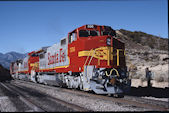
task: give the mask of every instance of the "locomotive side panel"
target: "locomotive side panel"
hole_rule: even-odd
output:
[[[35,55],[35,51],[32,55],[30,55],[28,62],[29,74],[31,74],[31,71],[34,70],[37,72],[39,71],[39,63],[38,65],[39,61],[39,56]]]
[[[15,62],[13,66],[13,70],[14,68],[13,72],[16,73],[18,70],[18,64]]]
[[[58,44],[55,44],[52,46],[48,48],[47,49],[46,53],[45,53],[43,58],[40,57],[39,66],[40,70],[44,70],[47,71],[57,69],[57,68],[68,67],[69,63],[69,61],[67,49],[67,43],[66,43],[62,45],[60,43],[56,43]]]
[[[19,63],[19,67],[18,71],[20,72],[24,72],[27,73],[28,69],[28,58],[29,60],[28,56],[24,58],[22,62]]]
[[[68,54],[70,59],[70,65],[69,70],[73,72],[82,72],[83,71],[84,61],[85,63],[85,58],[80,57],[78,56],[78,52],[84,50],[84,48],[85,44],[83,40],[76,39],[78,40],[71,43],[69,43],[68,48],[69,52],[68,50]]]

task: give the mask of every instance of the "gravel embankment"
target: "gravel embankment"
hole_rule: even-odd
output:
[[[18,110],[16,108],[7,96],[1,96],[0,99],[0,112],[15,112]]]
[[[2,84],[0,82],[0,112],[26,112],[33,111],[31,112],[41,111],[45,111],[52,112],[57,111],[64,112],[77,111],[75,107],[75,109],[70,107],[71,106],[62,105],[59,100],[54,99],[50,96],[38,91],[37,90],[33,88],[29,88],[24,86],[15,85],[15,84],[6,83]]]
[[[31,109],[26,105],[27,104],[23,102],[20,98],[20,96],[13,91],[12,92],[9,88],[8,90],[6,86],[5,88],[0,82],[0,90],[1,94],[0,99],[0,105],[1,103],[0,107],[1,105],[0,111],[5,112],[23,112],[28,111]]]
[[[17,98],[17,94],[16,96],[15,94],[8,91],[0,84],[0,111],[3,112],[13,112],[22,111],[18,109],[23,109],[23,107],[25,107],[23,103]],[[17,104],[18,106],[19,107],[16,106]]]
[[[29,88],[33,88],[44,93],[45,94],[47,94],[62,100],[73,104],[79,105],[79,106],[87,108],[88,110],[97,111],[151,111],[151,109],[139,108],[135,106],[126,105],[118,103],[113,102],[113,101],[104,100],[102,99],[90,98],[86,96],[82,96],[77,94],[68,93],[63,91],[59,88],[55,87],[56,88],[46,88],[40,87],[37,85],[28,84],[22,83],[16,81],[12,81],[15,83],[19,85],[24,86]],[[47,87],[49,87],[48,85]]]

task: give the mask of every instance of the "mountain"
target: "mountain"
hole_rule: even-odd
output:
[[[9,70],[5,68],[1,65],[0,66],[0,81],[11,80],[12,79],[10,74]]]
[[[118,38],[119,38],[123,41],[125,42],[126,46],[127,49],[131,49],[131,48],[135,47],[135,49],[150,49],[165,50],[165,51],[167,50],[168,52],[168,38],[163,38],[153,35],[149,34],[139,31],[134,31],[134,32],[122,29],[118,30],[116,30],[116,31]]]
[[[4,67],[8,69],[9,69],[10,65],[10,63],[18,59],[22,59],[22,58],[26,57],[27,54],[23,54],[15,52],[11,51],[13,52],[9,52],[5,54],[0,53],[0,64]]]

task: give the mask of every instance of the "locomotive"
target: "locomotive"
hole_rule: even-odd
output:
[[[67,37],[61,39],[59,43],[53,45],[48,47],[43,47],[35,51],[30,52],[24,59],[19,59],[16,61],[11,63],[10,68],[10,72],[13,78],[18,79],[32,81],[32,82],[63,87],[79,89],[85,91],[93,91],[97,94],[122,94],[130,89],[131,83],[127,73],[127,68],[125,58],[125,44],[116,37],[116,32],[110,26],[98,25],[92,25],[87,24],[80,27],[68,33]]]

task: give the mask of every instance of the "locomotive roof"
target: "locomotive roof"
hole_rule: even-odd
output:
[[[94,27],[99,26],[97,27],[101,26],[105,26],[110,27],[112,26],[102,25],[90,24],[86,24],[82,26],[75,29],[70,32],[70,33],[76,31],[74,30],[79,29],[86,28],[88,26],[96,26]]]

